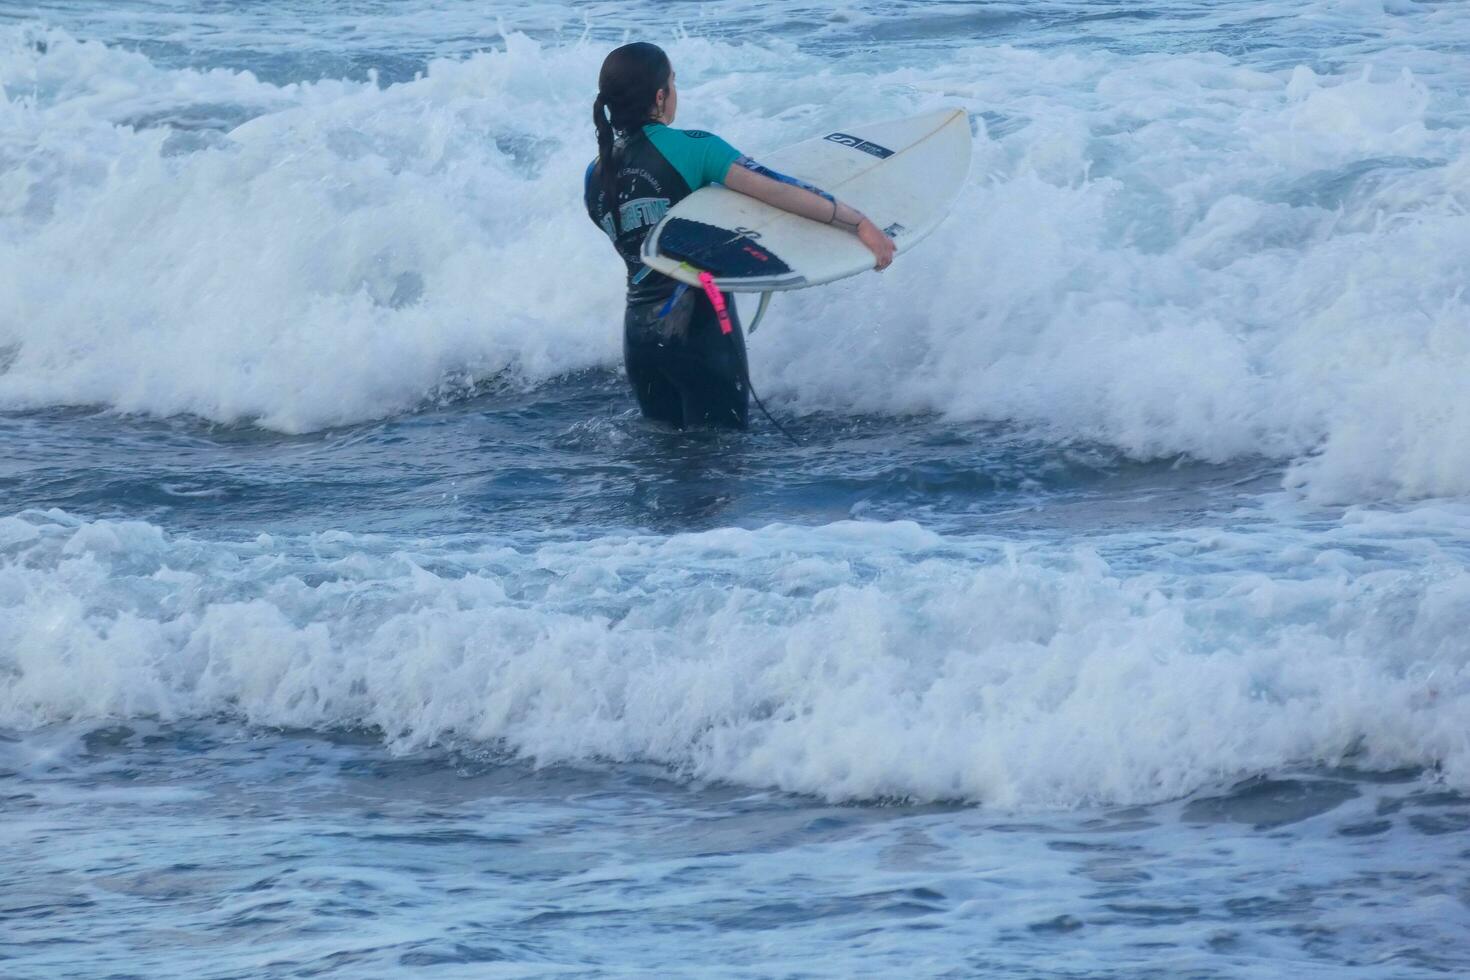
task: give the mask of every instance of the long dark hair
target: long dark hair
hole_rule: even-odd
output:
[[[615,49],[604,60],[599,76],[599,92],[593,106],[593,117],[598,139],[601,185],[613,222],[615,237],[621,234],[619,209],[616,197],[616,168],[613,161],[614,133],[635,129],[650,119],[659,93],[667,88],[671,72],[670,60],[661,48],[649,42],[634,42]]]

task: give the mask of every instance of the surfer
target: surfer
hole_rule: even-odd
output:
[[[879,271],[892,263],[894,243],[864,215],[817,188],[761,167],[712,133],[672,129],[678,102],[674,73],[666,53],[653,43],[637,42],[614,49],[602,64],[593,114],[600,153],[586,171],[584,195],[588,215],[611,239],[627,267],[627,302],[624,321],[625,369],[643,415],[682,428],[701,425],[744,429],[747,424],[749,389],[745,346],[732,298],[722,297],[734,329],[723,332],[718,311],[701,290],[689,288],[643,265],[638,257],[644,237],[680,199],[715,182],[802,217],[838,226],[856,235],[873,254]]]

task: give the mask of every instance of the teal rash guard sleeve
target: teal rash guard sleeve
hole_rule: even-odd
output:
[[[729,169],[741,156],[739,151],[714,134],[698,130],[678,130],[659,123],[644,126],[644,132],[652,144],[676,169],[692,191],[716,183],[721,183]]]

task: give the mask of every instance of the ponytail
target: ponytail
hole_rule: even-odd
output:
[[[672,68],[667,56],[658,46],[645,42],[634,42],[615,49],[605,59],[599,75],[599,93],[592,108],[599,149],[600,185],[613,225],[615,239],[621,234],[620,209],[616,191],[615,133],[627,133],[653,118],[658,93],[667,89]]]
[[[613,160],[614,134],[612,124],[608,116],[606,100],[600,93],[594,102],[593,118],[597,136],[601,189],[613,222],[614,238],[621,234],[619,209],[616,197],[616,167]]]

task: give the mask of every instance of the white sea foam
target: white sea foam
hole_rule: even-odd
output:
[[[978,114],[974,176],[947,225],[887,274],[781,298],[751,353],[758,382],[788,408],[1014,419],[1068,439],[1101,440],[1142,458],[1183,452],[1212,460],[1260,454],[1292,461],[1287,480],[1320,501],[1470,493],[1470,269],[1470,104],[1446,53],[1343,47],[1333,67],[1266,67],[1218,54],[1145,54],[960,45],[912,64],[891,47],[881,63],[829,59],[773,39],[739,45],[687,36],[668,45],[681,74],[683,123],[713,128],[756,155],[830,123],[959,104]],[[198,415],[296,431],[393,414],[465,381],[503,373],[528,385],[581,367],[617,365],[620,291],[617,259],[581,212],[577,191],[591,148],[587,95],[604,47],[586,42],[547,47],[512,32],[503,49],[432,63],[425,78],[393,85],[331,80],[275,87],[242,72],[161,69],[141,55],[69,38],[8,29],[0,45],[0,407],[96,404],[131,412]],[[252,117],[224,135],[217,123]]]
[[[911,524],[854,524],[528,544],[404,541],[336,533],[226,545],[170,535],[146,523],[83,522],[54,511],[0,521],[0,727],[27,728],[65,721],[227,715],[284,727],[378,726],[401,748],[452,737],[541,761],[653,760],[701,777],[846,798],[974,799],[1025,807],[1169,799],[1224,778],[1302,763],[1351,760],[1370,767],[1439,766],[1452,786],[1470,787],[1470,647],[1469,514],[1439,509],[1389,515],[1365,512],[1327,531],[1289,533],[1272,524],[1090,542],[1073,550],[938,536]]]

